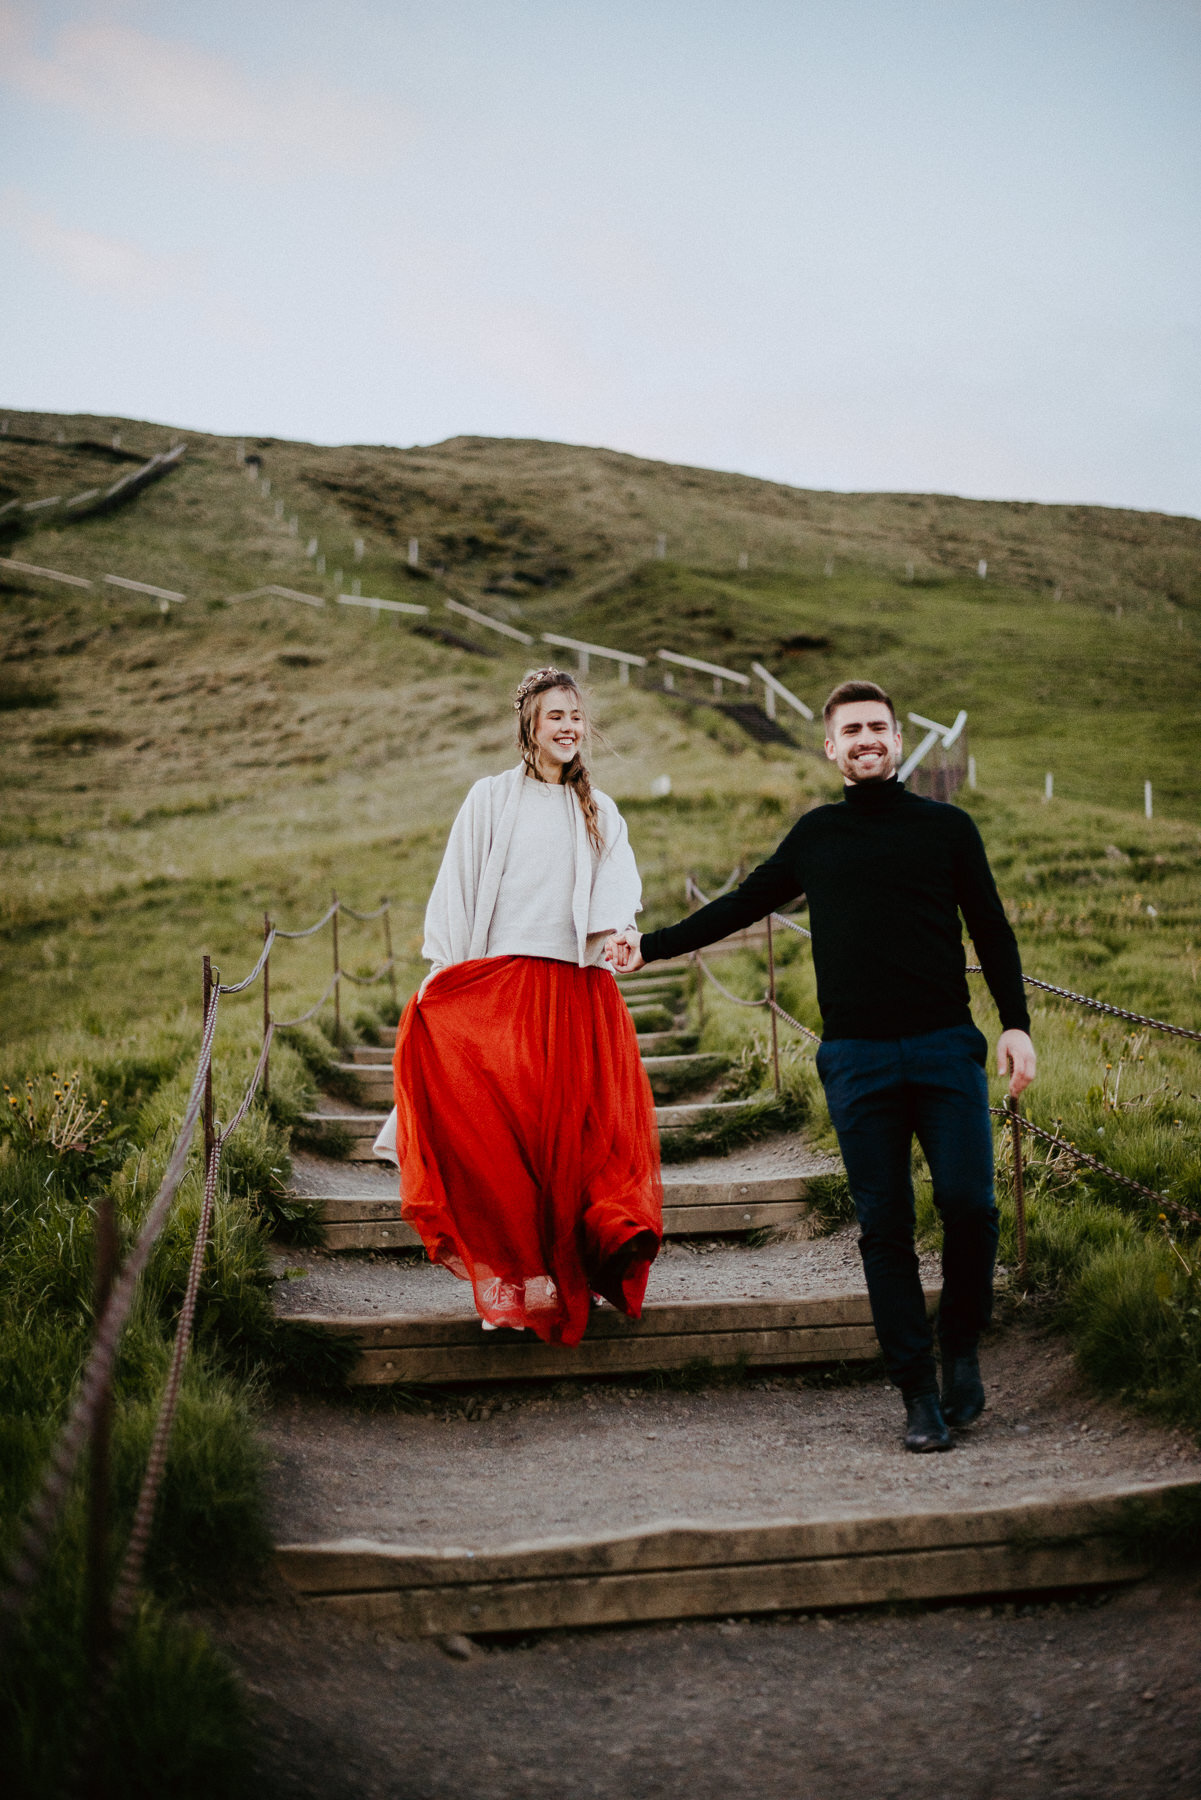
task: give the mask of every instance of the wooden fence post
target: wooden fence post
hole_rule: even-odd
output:
[[[270,1026],[269,959],[269,953],[263,967],[263,1000],[262,1004],[264,1045],[266,1045]],[[269,1094],[269,1051],[264,1060],[262,1080],[262,1092],[265,1100]],[[264,942],[269,939],[271,931],[271,922],[268,914],[264,911]]]
[[[383,926],[386,960],[389,966],[389,981],[393,1010],[398,1011],[398,994],[396,977],[390,916],[390,900],[386,895],[382,900],[383,910]]]
[[[1019,1100],[1012,1096],[1006,1096],[1006,1107],[1010,1115],[1014,1168],[1014,1197],[1019,1279],[1025,1280],[1027,1272],[1027,1252],[1024,1186],[1024,1173],[1021,1134],[1021,1117]]]
[[[109,1584],[110,1538],[110,1455],[113,1402],[111,1372],[98,1403],[90,1435],[87,1531],[86,1614],[87,1651],[94,1696],[98,1697],[106,1680],[113,1639],[113,1625]],[[93,1290],[95,1320],[97,1328],[106,1307],[116,1273],[117,1233],[115,1201],[109,1193],[98,1198],[95,1209]]]
[[[342,1033],[341,1022],[340,993],[339,928],[339,905],[337,892],[333,891],[332,895],[334,906],[332,921],[333,945],[334,1000],[335,1010],[335,1043],[340,1046]]]
[[[211,1063],[211,1057],[205,1073],[203,1117],[205,1166],[206,1175],[215,1142]],[[212,994],[212,971],[210,955],[204,954],[202,961],[203,1019],[207,1024]]]
[[[775,1093],[779,1095],[781,1087],[778,1045],[778,1027],[775,1009],[776,1001],[776,990],[772,917],[769,912],[766,919],[769,981],[769,1009],[771,1025],[772,1051]]]

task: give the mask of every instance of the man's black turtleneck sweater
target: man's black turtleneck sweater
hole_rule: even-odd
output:
[[[959,913],[963,915],[1005,1029],[1030,1029],[1017,943],[1000,901],[978,830],[969,815],[953,805],[916,797],[893,777],[885,782],[847,785],[842,802],[819,807],[803,815],[767,861],[757,867],[737,889],[675,925],[642,935],[641,954],[646,962],[677,956],[725,938],[803,894],[807,895],[819,1000],[826,1038],[899,1038],[971,1022]]]

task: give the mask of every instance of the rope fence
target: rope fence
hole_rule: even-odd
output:
[[[128,1257],[115,1274],[116,1212],[111,1194],[96,1202],[97,1321],[80,1380],[26,1517],[0,1598],[0,1649],[8,1649],[39,1579],[77,1467],[88,1448],[88,1529],[85,1581],[91,1686],[82,1714],[81,1744],[93,1728],[112,1673],[118,1635],[133,1617],[167,1459],[210,1236],[223,1149],[244,1120],[258,1092],[268,1092],[270,1048],[277,1031],[310,1019],[334,996],[337,1038],[342,1036],[338,995],[343,978],[366,987],[389,976],[394,1006],[396,987],[389,899],[368,912],[351,908],[335,894],[331,906],[312,926],[287,932],[264,917],[264,944],[250,973],[238,982],[223,983],[207,955],[202,958],[202,1024],[198,1058],[182,1121],[160,1182]],[[168,1370],[127,1543],[115,1582],[109,1592],[109,1441],[113,1403],[113,1375],[121,1339],[135,1302],[138,1283],[164,1230],[185,1174],[198,1122],[203,1124],[203,1194]],[[247,991],[263,978],[263,1037],[256,1065],[236,1110],[223,1127],[214,1117],[212,1081],[213,1051],[220,1001]],[[275,1020],[269,1000],[270,960],[276,940],[309,938],[327,924],[333,926],[333,975],[320,999],[296,1020]],[[340,912],[362,923],[382,920],[386,959],[373,974],[361,977],[341,967],[337,927]]]

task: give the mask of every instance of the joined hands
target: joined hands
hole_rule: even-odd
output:
[[[605,959],[618,973],[632,973],[645,965],[640,952],[641,932],[631,927],[619,933],[614,933],[606,940],[604,950]]]

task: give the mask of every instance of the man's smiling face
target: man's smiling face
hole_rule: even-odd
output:
[[[901,733],[887,705],[877,700],[845,702],[836,708],[828,724],[825,750],[828,758],[836,764],[845,782],[855,784],[885,781],[895,773],[901,753]]]

